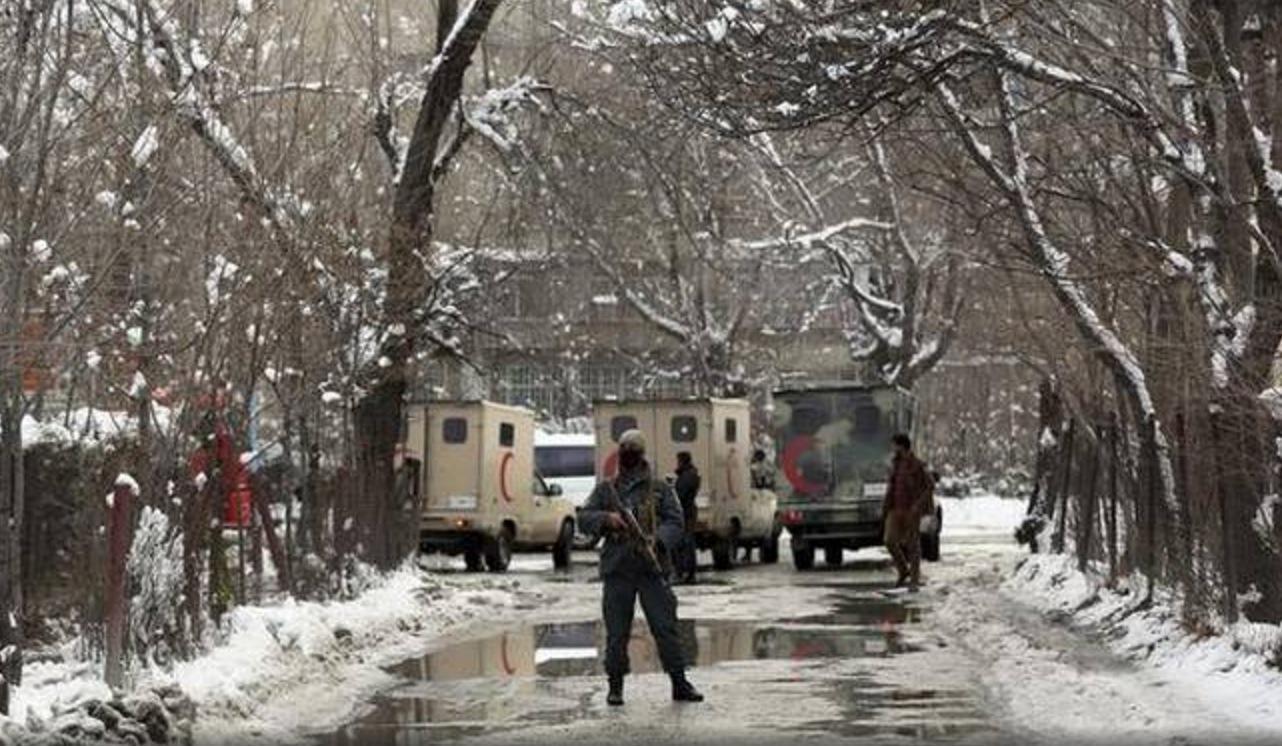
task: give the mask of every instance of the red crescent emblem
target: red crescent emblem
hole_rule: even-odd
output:
[[[516,673],[515,667],[510,662],[508,651],[508,634],[504,633],[501,639],[501,664],[506,674],[510,676]]]
[[[513,452],[506,452],[502,458],[499,471],[501,492],[502,496],[506,502],[511,503],[512,499],[509,489],[508,476],[509,466],[514,457]]]
[[[784,449],[782,457],[782,465],[786,478],[796,491],[805,494],[812,494],[821,493],[826,489],[826,485],[818,484],[809,481],[801,474],[798,462],[801,455],[814,449],[816,440],[813,436],[805,435],[800,435],[793,438]]]
[[[607,457],[603,463],[602,467],[603,471],[603,477],[607,479],[612,479],[617,475],[618,467],[618,451],[616,447]]]

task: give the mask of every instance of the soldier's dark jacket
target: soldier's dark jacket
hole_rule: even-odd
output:
[[[643,530],[649,535],[655,536],[662,545],[661,551],[669,553],[679,545],[684,529],[684,517],[679,504],[671,488],[665,482],[653,478],[648,464],[644,462],[641,466],[619,474],[613,481],[598,483],[578,515],[580,531],[586,534],[603,534],[605,514],[610,511],[611,500],[610,493],[611,485],[616,490],[621,503],[632,510]],[[652,572],[649,562],[630,544],[624,532],[606,532],[600,550],[600,569],[603,576],[615,574]]]

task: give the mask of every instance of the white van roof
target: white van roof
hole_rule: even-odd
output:
[[[591,448],[595,447],[595,435],[591,433],[550,433],[540,430],[536,430],[534,438],[534,447],[552,447],[557,446],[566,447],[570,446]]]

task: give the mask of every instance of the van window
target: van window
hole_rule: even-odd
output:
[[[638,423],[636,417],[628,415],[620,415],[614,417],[611,422],[611,434],[613,441],[618,442],[622,434],[630,430],[638,428]]]
[[[513,447],[515,443],[515,429],[513,424],[509,423],[501,423],[499,430],[499,445],[502,447]]]
[[[535,461],[538,472],[547,478],[566,477],[590,477],[595,475],[595,451],[593,446],[541,446],[535,448]]]
[[[443,420],[443,427],[442,431],[444,442],[450,444],[461,444],[466,442],[468,428],[466,419],[459,417],[450,417]]]
[[[696,441],[697,435],[697,419],[692,416],[682,415],[672,417],[671,422],[671,439],[675,442],[683,443]]]
[[[726,443],[735,443],[737,440],[737,428],[738,420],[731,418],[725,420],[725,439]]]

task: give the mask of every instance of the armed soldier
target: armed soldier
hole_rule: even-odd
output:
[[[583,532],[604,535],[600,562],[603,581],[603,612],[606,629],[605,667],[609,682],[608,705],[623,705],[623,679],[630,669],[627,648],[638,595],[664,669],[672,681],[672,694],[674,701],[699,702],[704,698],[685,677],[685,662],[677,631],[676,598],[668,584],[671,550],[679,545],[684,529],[684,517],[670,487],[654,477],[645,458],[645,438],[639,430],[629,430],[620,436],[618,448],[618,476],[598,484],[578,516]]]

